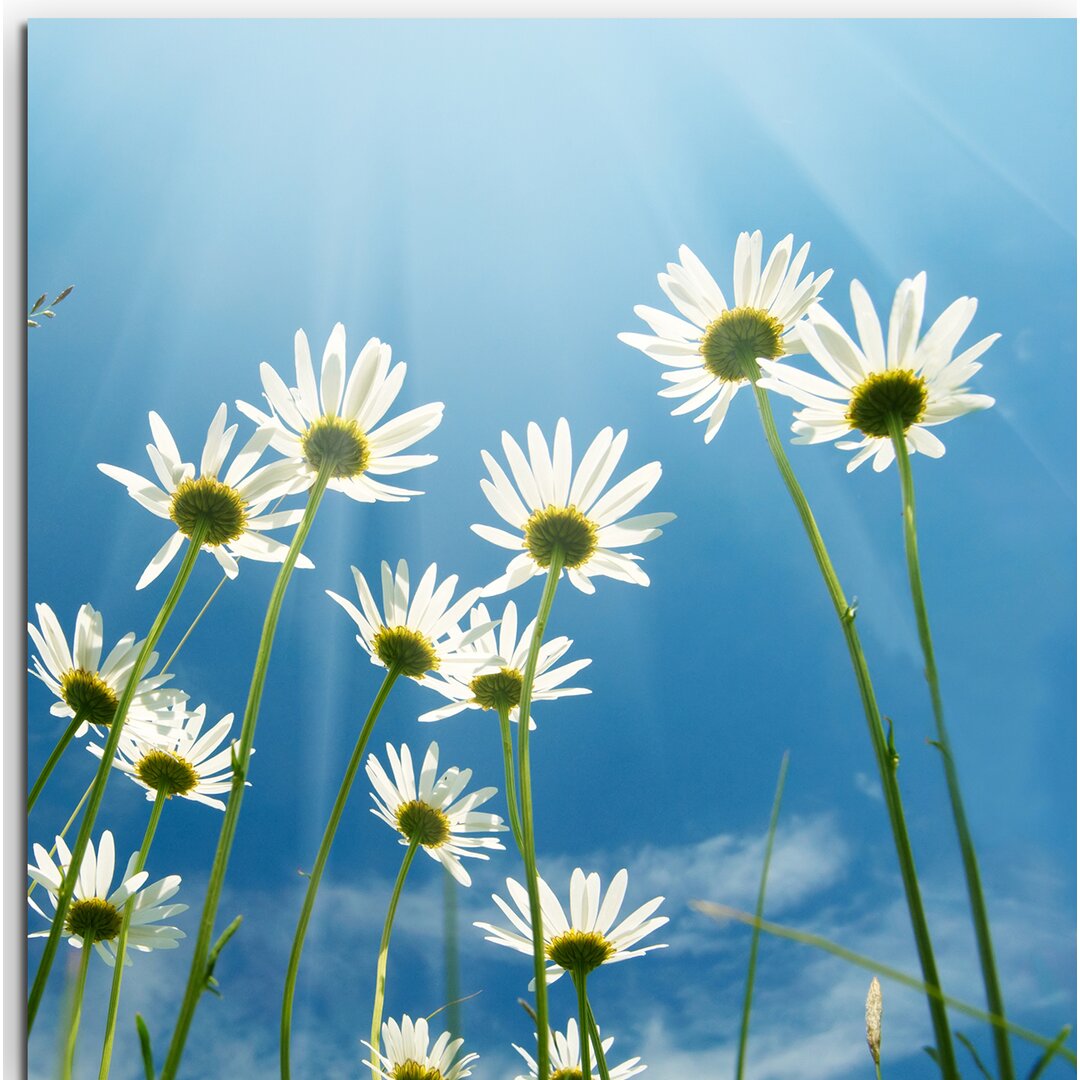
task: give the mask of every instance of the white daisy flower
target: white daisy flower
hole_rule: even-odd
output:
[[[145,790],[149,801],[153,801],[159,790],[165,789],[167,798],[177,796],[224,810],[225,802],[213,796],[229,791],[232,781],[232,740],[223,749],[219,749],[228,737],[234,720],[232,713],[226,715],[205,734],[201,734],[207,707],[201,704],[193,713],[178,705],[175,726],[156,740],[150,740],[124,729],[112,765]],[[91,742],[86,749],[100,760],[103,754],[103,747]]]
[[[172,521],[178,529],[150,561],[135,589],[143,589],[167,567],[200,522],[209,528],[201,548],[212,553],[226,574],[233,579],[238,574],[237,557],[283,563],[289,547],[264,535],[265,531],[297,524],[303,516],[303,509],[262,514],[272,500],[302,490],[288,464],[280,461],[251,471],[271,440],[271,431],[258,430],[238,453],[220,481],[218,477],[237,431],[237,425],[226,428],[227,408],[222,403],[210,423],[197,478],[193,464],[182,462],[175,441],[163,420],[153,411],[149,415],[153,441],[146,450],[162,487],[129,470],[106,464],[97,465],[102,472],[126,486],[129,496],[156,515]],[[314,565],[302,553],[295,564],[306,569]]]
[[[470,679],[452,671],[444,675],[425,678],[422,683],[449,699],[450,703],[421,715],[418,721],[429,722],[442,720],[466,710],[508,708],[510,721],[518,723],[520,694],[535,621],[530,622],[519,636],[517,632],[518,618],[515,602],[509,600],[499,621],[498,637],[494,629],[488,630],[467,648],[488,657],[495,653],[501,666],[498,671],[476,675]],[[592,663],[590,659],[579,660],[560,666],[556,666],[574,642],[567,637],[559,636],[540,645],[532,696],[533,703],[592,693],[588,688],[565,687],[563,683]],[[493,626],[486,605],[480,604],[470,612],[471,626],[486,625]],[[536,730],[535,720],[530,714],[530,730]]]
[[[182,879],[174,874],[146,887],[148,872],[132,873],[139,852],[131,856],[118,888],[111,891],[115,856],[113,836],[107,829],[102,835],[96,852],[92,841],[88,843],[62,933],[75,948],[91,944],[109,966],[114,966],[116,953],[115,941],[121,930],[124,906],[130,897],[135,896],[127,943],[129,947],[143,952],[175,948],[185,935],[180,929],[160,922],[187,910],[187,904],[166,904],[178,891]],[[46,889],[55,912],[64,874],[70,866],[71,854],[61,836],[55,842],[61,865],[55,865],[42,845],[34,844],[36,865],[28,865],[29,876]],[[29,906],[51,923],[53,918],[28,897]],[[28,934],[29,938],[48,937],[49,929]]]
[[[830,378],[826,379],[783,364],[762,362],[766,377],[758,384],[787,395],[806,407],[795,413],[795,443],[818,443],[856,436],[836,444],[841,449],[856,452],[846,466],[849,473],[871,457],[875,471],[883,471],[895,458],[890,425],[893,416],[904,431],[909,452],[939,458],[946,452],[943,443],[928,429],[970,412],[994,406],[994,398],[969,392],[966,382],[982,368],[976,361],[1001,335],[992,333],[954,358],[954,350],[976,313],[977,300],[963,296],[955,301],[941,314],[920,341],[925,299],[926,274],[902,281],[896,292],[889,321],[887,340],[866,289],[857,281],[851,282],[851,299],[860,342],[857,346],[835,319],[819,307],[811,311],[809,321],[801,330],[807,349]]]
[[[551,1080],[582,1080],[582,1066],[580,1054],[580,1036],[577,1020],[570,1018],[565,1035],[561,1031],[549,1030]],[[640,1063],[640,1057],[635,1057],[615,1066],[608,1066],[609,1080],[624,1080],[645,1070],[647,1066]],[[529,1072],[518,1076],[515,1080],[537,1080],[539,1069],[536,1060],[522,1047],[512,1044],[528,1065]],[[601,1044],[606,1058],[614,1042],[613,1036],[602,1040]],[[599,1070],[594,1065],[591,1077],[600,1077]]]
[[[472,1074],[470,1066],[480,1058],[477,1053],[468,1053],[456,1061],[455,1057],[465,1041],[460,1038],[452,1040],[449,1032],[443,1032],[428,1050],[430,1038],[427,1019],[421,1018],[414,1021],[406,1014],[399,1023],[391,1018],[382,1025],[381,1038],[384,1053],[377,1053],[368,1041],[363,1044],[373,1051],[373,1060],[365,1063],[374,1068],[383,1080],[458,1080]]]
[[[347,612],[361,631],[356,639],[375,664],[415,679],[421,679],[426,673],[451,668],[468,680],[480,668],[498,665],[499,657],[495,654],[486,656],[469,646],[490,630],[495,623],[475,625],[464,633],[457,624],[481,594],[479,588],[468,591],[455,602],[451,602],[459,578],[453,574],[437,586],[437,565],[432,563],[425,571],[410,601],[409,568],[403,558],[394,572],[386,561],[382,562],[383,613],[379,610],[363,574],[355,567],[351,567],[362,611],[350,601],[327,589],[327,594]]]
[[[493,837],[466,835],[475,832],[506,832],[501,816],[475,812],[475,808],[490,800],[498,791],[493,787],[481,788],[467,795],[462,795],[472,776],[472,770],[450,767],[436,780],[438,765],[438,745],[433,741],[427,750],[417,782],[409,747],[403,744],[398,754],[390,743],[385,746],[393,777],[389,777],[375,755],[369,755],[365,770],[374,789],[372,796],[376,808],[370,811],[402,835],[401,844],[407,846],[414,839],[462,885],[469,886],[472,879],[461,863],[461,857],[488,859],[479,849],[505,850],[503,844]]]
[[[40,629],[29,622],[27,628],[38,654],[32,657],[33,668],[30,672],[42,681],[57,699],[50,709],[51,715],[73,718],[80,709],[84,711],[85,720],[74,734],[80,738],[91,726],[95,732],[111,723],[143,643],[131,632],[122,637],[102,661],[103,641],[103,616],[89,604],[83,604],[78,613],[71,648],[52,609],[47,604],[36,604],[36,611]],[[177,689],[163,687],[173,675],[161,672],[153,676],[146,674],[138,682],[127,716],[125,730],[137,731],[151,741],[157,733],[157,725],[171,725],[176,722],[172,710],[188,700],[188,695]],[[144,670],[149,673],[157,662],[158,654],[151,652]]]
[[[671,385],[658,393],[666,398],[686,398],[671,413],[681,415],[701,410],[694,423],[706,422],[705,443],[713,440],[739,387],[749,384],[748,373],[756,373],[755,361],[804,351],[795,325],[813,306],[833,271],[800,277],[810,246],[806,242],[792,259],[793,236],[789,234],[773,250],[762,270],[762,233],[740,233],[735,250],[733,306],[729,308],[723,292],[698,258],[685,244],[679,248],[679,262],[667,264],[667,273],[658,274],[659,285],[683,317],[640,304],[633,311],[648,324],[654,335],[621,332],[617,337],[671,370],[660,377]]]
[[[404,501],[421,492],[390,486],[374,477],[393,475],[435,462],[435,455],[402,455],[402,451],[433,431],[442,420],[443,403],[423,405],[378,426],[401,390],[407,366],[400,362],[391,369],[391,347],[372,337],[364,347],[345,381],[346,335],[343,324],[335,324],[323,354],[320,383],[317,389],[307,337],[301,329],[295,336],[295,363],[297,386],[290,389],[269,363],[259,367],[270,415],[240,400],[236,403],[241,412],[272,433],[271,446],[288,458],[291,469],[307,488],[314,482],[321,464],[332,461],[334,468],[328,487],[361,502]]]
[[[602,901],[600,876],[577,868],[572,873],[570,885],[570,920],[556,896],[543,879],[538,877],[545,952],[552,965],[546,970],[549,984],[559,979],[565,970],[584,976],[601,965],[623,961],[667,945],[658,944],[632,949],[640,940],[669,921],[667,917],[651,917],[665,897],[657,897],[638,908],[616,925],[629,877],[625,868],[616,873]],[[528,955],[533,956],[533,939],[528,892],[523,885],[508,877],[506,885],[518,912],[496,894],[492,898],[516,930],[509,930],[484,922],[473,923],[487,932],[486,939]]]
[[[645,465],[604,492],[626,446],[627,430],[615,435],[611,428],[602,429],[584,454],[576,471],[572,471],[571,433],[566,419],[557,422],[552,452],[536,422],[528,424],[528,459],[509,433],[502,433],[502,445],[513,476],[513,483],[489,452],[481,451],[492,480],[481,479],[481,487],[495,511],[516,533],[475,523],[471,530],[498,546],[520,552],[508,565],[504,575],[484,588],[484,595],[506,592],[547,571],[555,548],[562,550],[564,567],[571,583],[586,594],[595,592],[591,577],[603,576],[647,586],[650,580],[637,564],[641,556],[614,550],[648,542],[661,535],[660,526],[676,518],[672,513],[656,513],[630,518],[623,517],[653,490],[663,471],[658,461]]]

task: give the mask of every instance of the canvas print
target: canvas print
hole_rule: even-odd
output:
[[[27,35],[27,1075],[45,1078],[483,1080],[1062,1079],[1076,1072],[1076,202],[1075,23],[1063,20],[146,20],[33,20]]]

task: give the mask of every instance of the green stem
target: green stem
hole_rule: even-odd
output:
[[[882,1075],[879,1061],[875,1059],[875,1068],[876,1080],[882,1080]]]
[[[786,751],[782,759],[770,817],[755,912],[758,919],[763,917],[770,864],[790,755]],[[743,1079],[748,1042],[751,1012],[760,934],[760,929],[755,926],[752,932],[737,1059],[736,1074],[737,1080]]]
[[[500,705],[498,711],[502,744],[505,778],[506,794],[511,830],[519,850],[523,851],[524,847],[514,773],[514,757],[508,708]]]
[[[325,866],[356,775],[362,761],[366,746],[380,712],[399,674],[396,668],[388,669],[358,737],[334,802],[308,882],[290,953],[284,987],[280,1023],[280,1066],[282,1080],[289,1080],[290,1072],[291,1021],[296,984],[306,933]]]
[[[902,423],[897,417],[890,417],[891,436],[896,453],[902,491],[906,552],[909,580],[934,716],[938,746],[943,761],[949,798],[960,849],[988,1007],[991,1013],[1005,1017],[1005,1007],[995,962],[994,949],[981,881],[979,866],[961,794],[960,784],[946,724],[918,554],[914,485],[910,460]],[[1013,1080],[1015,1072],[1008,1036],[1004,1030],[994,1028],[994,1037],[1000,1080]]]
[[[533,945],[538,1051],[538,1080],[548,1080],[550,1066],[548,1006],[542,911],[539,893],[533,818],[529,753],[529,725],[531,698],[540,647],[553,602],[565,554],[556,546],[553,551],[526,662],[519,705],[518,742],[518,774],[521,808],[522,851],[529,900]]]
[[[800,516],[841,626],[858,686],[885,800],[920,964],[926,984],[940,992],[940,982],[929,929],[923,906],[914,856],[909,837],[896,772],[897,759],[887,744],[869,671],[855,624],[855,611],[848,603],[807,500],[792,469],[776,427],[766,391],[756,384],[756,369],[751,382],[766,439],[791,498]],[[960,1080],[946,1010],[939,995],[927,995],[927,1001],[944,1080]]]
[[[162,667],[160,671],[167,672],[175,660],[180,651],[219,592],[228,579],[228,574],[223,574],[221,579],[185,632],[171,654]]]
[[[586,994],[586,972],[572,972],[573,981],[577,992],[579,1021],[581,1077],[585,1080],[591,1080],[592,1074],[589,1049],[590,1043],[589,1007]]]
[[[86,811],[73,849],[68,873],[64,875],[51,928],[28,1000],[27,1013],[28,1031],[32,1029],[65,923],[81,864],[104,794],[128,710],[148,660],[177,604],[195,565],[207,526],[201,522],[195,526],[182,562],[172,586],[137,656],[128,681],[122,693],[106,740]]]
[[[73,998],[72,1009],[69,1029],[67,1035],[62,1075],[63,1080],[71,1080],[74,1062],[77,1037],[81,1018],[81,1012],[90,956],[93,950],[93,945],[84,940],[82,944],[78,975]]]
[[[377,963],[376,980],[371,1028],[370,1043],[373,1050],[372,1065],[373,1080],[379,1080],[381,1070],[378,1067],[378,1057],[385,992],[388,957],[392,927],[397,907],[407,874],[419,845],[419,834],[411,839],[401,865],[390,900],[381,939]]]
[[[116,960],[113,973],[99,1076],[99,1080],[106,1080],[109,1074],[126,954],[127,943],[131,919],[135,909],[136,898],[133,894],[126,903],[116,949]],[[162,787],[157,790],[144,836],[131,874],[137,874],[143,870],[165,802],[169,795],[168,788]]]
[[[600,1076],[600,1080],[611,1080],[598,1027],[590,1004],[586,998],[588,1016],[589,1030]]]
[[[1077,1064],[1076,1054],[1062,1044],[1062,1037],[1052,1040],[998,1015],[991,1014],[956,998],[944,994],[941,990],[903,972],[839,945],[823,937],[771,922],[731,907],[708,901],[692,900],[689,906],[717,921],[734,920],[749,926],[758,926],[764,932],[774,936],[811,946],[879,976],[893,980],[927,997],[932,997],[953,1010],[978,1021],[998,1027],[1025,1041],[1049,1051],[1066,1061],[1075,1068]]]
[[[272,646],[285,594],[302,546],[307,537],[330,477],[331,465],[319,470],[310,492],[304,515],[296,530],[272,591],[265,616],[243,720],[240,739],[234,751],[234,780],[238,774],[242,782],[234,783],[225,812],[200,921],[184,996],[160,1080],[175,1080],[199,997],[206,986],[207,962],[213,938],[215,918],[242,805],[244,790],[242,780],[248,768]]]
[[[89,797],[92,790],[94,781],[92,780],[67,821],[58,835],[61,838],[65,837],[68,831],[78,815],[79,812]],[[37,881],[33,881],[29,887],[27,893],[28,897],[32,894],[37,885]],[[49,852],[50,858],[54,856],[57,848],[55,841]]]
[[[60,739],[55,746],[41,771],[28,796],[27,805],[27,813],[29,814],[53,770],[70,743],[76,732],[83,722],[83,718],[89,710],[85,707],[77,710]]]
[[[453,1037],[462,1037],[459,947],[458,942],[458,914],[457,885],[451,875],[443,874],[444,945],[445,951],[445,995],[447,1004],[447,1027]]]

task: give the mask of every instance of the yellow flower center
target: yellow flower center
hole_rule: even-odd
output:
[[[117,937],[121,929],[123,918],[121,911],[104,899],[96,898],[75,900],[70,906],[65,922],[65,928],[70,934],[80,937],[86,945],[113,939]]]
[[[756,379],[759,372],[757,359],[774,359],[783,354],[784,324],[764,310],[745,306],[725,311],[707,327],[700,346],[705,368],[716,378],[725,382],[742,382],[752,375]]]
[[[598,527],[574,506],[561,507],[549,506],[543,509],[534,510],[524,525],[525,546],[538,565],[543,568],[550,566],[555,549],[561,550],[564,567],[574,568],[586,563],[596,551]]]
[[[568,1067],[558,1069],[550,1074],[550,1080],[583,1080],[583,1073],[581,1067]]]
[[[420,800],[413,800],[398,807],[396,817],[399,830],[410,841],[416,839],[419,844],[426,848],[436,848],[445,844],[452,834],[449,819],[442,811]]]
[[[926,379],[906,369],[894,369],[883,372],[873,373],[855,388],[845,418],[852,428],[874,437],[888,437],[891,433],[890,422],[893,417],[898,418],[904,432],[923,418],[928,400]]]
[[[568,971],[587,974],[608,960],[615,952],[615,946],[599,933],[592,931],[588,932],[572,929],[555,937],[546,947],[546,954],[551,961]]]
[[[76,712],[83,710],[83,717],[88,723],[105,726],[111,723],[114,717],[119,700],[116,695],[99,674],[80,668],[68,670],[61,678],[61,693],[66,704]]]
[[[325,464],[331,467],[331,476],[335,478],[346,478],[360,475],[368,465],[370,454],[367,438],[355,420],[348,420],[335,416],[321,416],[311,424],[301,438],[304,457],[313,468],[320,469]]]
[[[148,787],[156,791],[164,791],[169,799],[174,795],[183,795],[194,789],[199,783],[199,775],[191,764],[181,756],[163,749],[150,750],[135,766],[135,775]]]
[[[375,635],[372,642],[373,652],[388,669],[396,667],[399,673],[412,678],[419,678],[428,672],[438,670],[439,662],[433,643],[427,636],[406,626],[382,627]]]
[[[517,669],[504,667],[498,672],[476,676],[470,682],[469,687],[474,696],[472,700],[486,710],[495,709],[508,711],[519,704],[523,682],[523,677]]]
[[[169,516],[181,532],[191,537],[200,523],[206,527],[203,544],[213,547],[231,542],[243,534],[247,523],[246,502],[236,489],[223,483],[210,475],[182,481],[173,494]]]
[[[395,1066],[391,1074],[394,1080],[443,1080],[442,1073],[437,1069],[413,1060],[408,1060]]]

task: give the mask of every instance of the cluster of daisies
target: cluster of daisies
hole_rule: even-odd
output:
[[[900,284],[885,330],[863,285],[850,284],[857,341],[821,305],[821,294],[832,272],[803,274],[810,249],[786,237],[764,261],[760,232],[737,239],[731,306],[714,277],[686,246],[658,280],[678,315],[642,305],[634,309],[653,333],[618,336],[665,367],[661,396],[679,400],[673,414],[693,414],[713,440],[737,391],[746,384],[785,395],[800,404],[792,428],[799,443],[833,442],[851,454],[849,471],[868,459],[881,471],[893,460],[898,436],[912,453],[940,456],[945,448],[930,428],[994,402],[966,386],[996,334],[954,355],[975,313],[975,300],[960,298],[921,335],[926,281],[924,273]],[[511,554],[504,571],[487,585],[459,591],[458,578],[430,565],[415,580],[406,561],[383,562],[372,582],[353,566],[354,598],[327,591],[355,625],[357,643],[375,665],[427,687],[445,702],[417,717],[424,722],[442,721],[467,710],[496,711],[516,723],[537,620],[522,625],[513,599],[496,609],[483,602],[552,575],[591,595],[601,577],[648,586],[638,548],[657,537],[674,514],[636,511],[662,477],[656,461],[616,478],[628,433],[604,427],[576,458],[569,423],[559,419],[549,440],[538,423],[529,423],[523,444],[504,431],[500,458],[484,450],[481,487],[501,524],[473,524],[474,533]],[[210,423],[198,466],[184,459],[164,419],[151,412],[148,453],[153,479],[111,464],[98,466],[140,505],[173,526],[134,586],[149,587],[188,543],[211,555],[230,579],[245,559],[313,568],[310,559],[269,534],[310,524],[306,509],[280,505],[290,497],[335,491],[361,503],[406,501],[419,493],[386,480],[437,460],[409,449],[439,426],[444,406],[434,402],[387,419],[407,372],[379,339],[368,340],[349,370],[344,327],[336,325],[324,350],[318,381],[304,332],[295,337],[295,386],[268,364],[260,367],[264,404],[235,403],[256,428],[229,461],[238,429],[221,404]],[[102,615],[87,603],[77,612],[71,646],[52,608],[38,604],[31,671],[56,699],[51,712],[68,720],[67,740],[108,731],[124,693],[131,699],[114,753],[88,738],[86,749],[143,789],[156,808],[175,797],[223,810],[238,767],[232,713],[206,728],[206,708],[175,687],[153,651],[135,671],[143,643],[128,632],[106,654]],[[576,869],[569,880],[569,916],[550,886],[538,876],[539,906],[519,880],[507,879],[508,900],[492,897],[509,927],[479,921],[489,940],[533,957],[541,942],[550,983],[567,971],[577,977],[663,946],[639,943],[666,922],[657,897],[619,919],[628,884],[626,870],[617,872],[603,896],[599,875]],[[119,939],[137,951],[175,947],[184,933],[167,922],[186,905],[169,903],[181,884],[175,875],[148,884],[145,851],[134,853],[114,890],[114,835],[105,829],[76,868],[62,834],[51,852],[35,843],[30,905],[48,921],[32,890],[40,884],[55,909],[64,876],[79,875],[62,931],[75,948],[93,947],[108,964],[117,962]],[[463,862],[502,848],[503,817],[477,810],[498,794],[492,786],[469,791],[470,769],[439,769],[438,745],[430,744],[417,775],[409,746],[386,746],[386,766],[373,754],[366,759],[375,813],[412,850],[422,849],[464,887],[472,882]],[[388,1080],[469,1076],[477,1054],[458,1055],[463,1042],[446,1031],[432,1041],[426,1020],[406,1017],[384,1023],[368,1064]],[[560,635],[540,642],[530,701],[544,703],[590,691],[570,683],[591,661],[566,658],[574,642]],[[582,1033],[572,1018],[565,1031],[550,1029],[543,1056],[553,1077],[582,1076]],[[645,1068],[636,1057],[610,1069],[611,1077],[629,1077]],[[810,373],[787,360],[808,353],[824,374]],[[518,1046],[532,1078],[538,1075],[538,1061]]]

